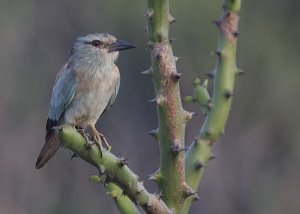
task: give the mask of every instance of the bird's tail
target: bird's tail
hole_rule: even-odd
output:
[[[53,130],[51,130],[51,134],[50,132],[48,136],[47,135],[46,141],[42,149],[41,150],[36,163],[36,169],[38,169],[42,167],[48,162],[51,157],[53,157],[56,152],[60,146]]]

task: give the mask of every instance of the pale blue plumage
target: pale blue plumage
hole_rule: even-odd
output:
[[[126,42],[119,40],[112,36],[106,33],[94,33],[77,39],[72,49],[67,63],[62,68],[58,74],[53,88],[48,116],[46,130],[47,128],[46,142],[40,153],[36,164],[36,168],[42,167],[55,153],[59,146],[52,127],[67,123],[83,128],[90,128],[92,133],[93,140],[101,144],[102,140],[108,145],[103,135],[95,129],[95,124],[100,116],[108,109],[112,106],[115,101],[119,90],[120,80],[120,76],[119,71],[115,63],[118,57],[119,51],[135,47]]]
[[[74,73],[72,69],[66,67],[68,66],[66,65],[65,64],[56,79],[55,85],[54,86],[50,103],[50,107],[48,115],[48,118],[57,121],[59,120],[61,116],[64,111],[72,101],[75,92],[76,86],[76,78]]]

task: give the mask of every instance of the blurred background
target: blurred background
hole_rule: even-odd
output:
[[[144,31],[147,23],[144,14],[146,10],[146,1],[134,0],[64,0],[43,1],[33,0],[22,1],[10,0],[0,0],[0,134],[1,138],[0,153],[0,213],[15,214],[41,214],[118,213],[112,198],[106,196],[104,185],[88,182],[88,176],[98,173],[96,169],[77,158],[70,161],[71,153],[66,150],[60,150],[54,158],[41,170],[35,170],[35,161],[44,141],[46,121],[51,93],[56,74],[68,57],[70,48],[77,36],[95,32],[109,32],[117,37],[131,42],[137,45],[136,49],[121,53],[118,63],[121,73],[121,88],[115,105],[99,120],[97,128],[105,134],[115,154],[127,157],[129,166],[145,181],[145,185],[153,192],[158,191],[153,183],[145,178],[157,169],[159,161],[158,146],[154,139],[145,133],[157,126],[155,106],[147,101],[155,96],[151,80],[139,73],[150,67],[149,55],[145,47],[147,36]],[[299,111],[300,69],[300,26],[300,0],[254,0],[242,2],[240,29],[242,34],[239,39],[238,66],[248,73],[237,79],[233,105],[225,134],[214,145],[214,152],[218,158],[209,163],[199,191],[200,199],[194,203],[190,213],[215,214],[283,214],[300,214],[300,116]],[[184,2],[177,0],[171,2],[171,11],[178,21],[171,28],[170,37],[177,38],[173,46],[175,55],[180,57],[176,68],[184,75],[181,81],[181,91],[183,96],[190,95],[192,91],[192,80],[196,77],[205,78],[204,74],[214,68],[215,58],[210,54],[216,47],[217,30],[212,21],[220,16],[222,0]],[[203,120],[199,106],[191,104],[185,104],[186,109],[200,113],[189,125],[186,137],[188,145],[197,133]]]

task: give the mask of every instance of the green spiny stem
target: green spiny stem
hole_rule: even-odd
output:
[[[213,93],[211,107],[200,130],[199,138],[192,143],[186,154],[186,179],[188,184],[194,189],[198,189],[200,181],[203,175],[207,162],[212,158],[211,147],[212,143],[216,141],[224,131],[231,106],[232,101],[235,77],[238,73],[238,70],[236,66],[236,51],[238,31],[238,25],[239,17],[237,13],[239,12],[241,4],[241,0],[225,0],[223,7],[224,11],[220,19],[215,22],[220,31],[218,41],[218,48],[216,52],[217,57],[217,61],[215,69],[213,73]],[[184,205],[183,213],[187,213],[192,202],[192,199],[187,199]]]
[[[106,187],[108,190],[109,191],[108,194],[112,196],[119,210],[122,214],[140,214],[139,210],[137,209],[135,205],[127,196],[123,195],[123,190],[118,186],[113,183],[109,182]]]
[[[142,73],[149,75],[152,78],[155,90],[156,98],[152,101],[156,103],[158,115],[158,131],[157,136],[160,147],[160,170],[151,178],[157,182],[162,193],[161,197],[169,208],[176,213],[180,213],[184,202],[191,192],[189,187],[185,182],[184,150],[185,146],[184,141],[186,124],[192,118],[192,113],[186,112],[182,107],[178,80],[182,76],[176,70],[176,57],[174,57],[171,45],[168,38],[169,28],[169,24],[175,20],[169,13],[169,0],[148,0],[148,9],[147,13],[148,21],[148,34],[149,40],[148,44],[151,57],[151,68]]]
[[[85,139],[82,136],[75,128],[70,125],[64,125],[62,126],[56,127],[56,133],[58,137],[62,143],[62,146],[71,150],[81,158],[99,169],[100,172],[106,175],[109,181],[116,184],[122,189],[124,194],[128,196],[133,202],[139,205],[148,213],[171,213],[167,206],[155,195],[149,193],[145,188],[142,181],[138,180],[138,176],[131,171],[129,167],[125,164],[121,164],[123,160],[113,155],[110,151],[104,150],[100,154],[99,148],[96,144],[90,142],[87,144]]]
[[[127,196],[123,194],[123,190],[118,186],[105,178],[102,177],[98,175],[94,175],[89,177],[90,181],[97,183],[104,183],[105,186],[108,191],[107,194],[111,196],[114,200],[121,214],[140,214],[140,213],[136,206]]]

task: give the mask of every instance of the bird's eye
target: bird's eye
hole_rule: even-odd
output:
[[[93,40],[91,43],[91,45],[95,47],[99,47],[101,44],[102,43],[98,40]]]

